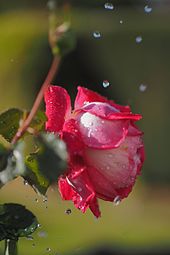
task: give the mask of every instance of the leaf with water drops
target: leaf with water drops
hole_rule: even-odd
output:
[[[30,211],[25,208],[25,206],[19,204],[9,203],[8,204],[4,204],[0,205],[0,240],[7,239],[16,240],[20,237],[27,237],[35,231],[38,225],[38,222],[34,214]]]
[[[18,176],[23,175],[23,174],[25,170],[25,165],[23,157],[23,151],[24,143],[22,142],[18,142],[15,146],[14,148],[3,148],[1,144],[0,149],[0,188],[8,182],[14,179]]]
[[[42,133],[42,134],[35,138],[35,140],[39,147],[39,150],[35,153],[33,153],[26,157],[26,165],[27,167],[24,175],[23,176],[26,181],[36,190],[40,192],[43,196],[46,192],[50,184],[57,182],[58,178],[61,174],[67,167],[67,153],[65,143],[58,138],[57,137],[57,136],[51,133]]]
[[[23,117],[24,112],[21,110],[16,108],[12,108],[0,114],[0,134],[9,142],[11,142],[12,139],[16,133],[19,127],[19,124]]]

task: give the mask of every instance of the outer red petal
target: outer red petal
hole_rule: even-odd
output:
[[[87,210],[88,206],[96,217],[100,217],[100,213],[95,193],[93,188],[90,182],[87,174],[85,168],[84,169],[80,168],[79,171],[72,173],[65,178],[60,178],[59,181],[59,190],[63,199],[68,200],[72,200],[77,208],[81,210],[83,213]]]
[[[48,120],[46,123],[46,130],[52,132],[58,132],[62,130],[65,119],[71,112],[71,107],[70,98],[67,92],[64,88],[57,86],[49,86],[49,87],[45,93],[44,98],[45,96],[46,110],[46,114],[48,118]]]
[[[93,102],[85,105],[79,110],[77,111],[81,111],[88,112],[104,119],[111,120],[116,120],[127,119],[136,121],[141,119],[143,117],[139,114],[133,114],[129,112],[120,112],[119,110],[107,103],[99,102]]]
[[[128,106],[121,106],[117,104],[114,103],[114,101],[108,99],[95,92],[83,87],[78,87],[78,92],[76,97],[74,106],[75,110],[82,108],[86,103],[95,102],[104,102],[109,104],[116,108],[122,112],[130,112],[130,107]]]

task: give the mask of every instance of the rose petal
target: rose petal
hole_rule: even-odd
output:
[[[81,111],[88,112],[102,118],[109,120],[116,120],[127,119],[136,121],[141,119],[142,117],[142,116],[138,114],[134,114],[127,112],[129,113],[122,112],[111,105],[107,104],[109,103],[97,102],[93,102],[85,105],[79,110],[77,111]]]
[[[75,173],[72,173],[66,177],[66,179],[61,178],[59,181],[59,190],[63,199],[68,200],[72,200],[77,208],[81,210],[84,213],[87,209],[89,207],[95,216],[98,217],[100,216],[100,213],[95,193],[93,188],[90,182],[87,174],[85,170],[86,169],[80,169],[80,171],[76,171]]]
[[[45,96],[46,110],[46,114],[48,118],[48,120],[46,123],[46,130],[52,132],[57,132],[61,131],[64,123],[65,119],[66,118],[70,115],[71,111],[71,107],[70,98],[67,92],[64,88],[57,86],[49,86],[49,87],[45,93],[44,98]]]
[[[114,103],[114,101],[108,99],[102,96],[97,93],[86,88],[78,86],[78,92],[76,97],[74,106],[75,110],[78,109],[82,108],[85,104],[92,102],[102,102],[107,103],[111,105],[117,109],[122,112],[130,112],[130,107],[128,106],[121,106],[117,104]]]
[[[82,137],[83,141],[88,147],[102,149],[106,149],[118,147],[123,141],[125,138],[128,131],[129,120],[118,120],[112,121],[108,120],[104,120],[90,113],[86,112],[84,113],[80,113],[75,117],[77,121],[77,125]]]
[[[117,148],[109,150],[100,150],[88,148],[86,150],[86,161],[89,166],[94,167],[98,170],[88,173],[98,195],[102,195],[102,199],[108,200],[114,199],[117,194],[122,198],[123,194],[127,196],[127,190],[129,193],[131,189],[130,187],[134,184],[137,174],[139,174],[139,167],[141,167],[143,161],[143,157],[140,150],[143,146],[140,137],[135,136],[133,137],[127,137],[121,145]],[[121,191],[120,194],[117,192]],[[103,175],[103,180],[101,179]]]

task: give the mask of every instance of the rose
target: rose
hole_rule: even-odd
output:
[[[144,159],[144,147],[141,139],[142,133],[135,125],[134,122],[141,119],[141,115],[131,113],[129,106],[121,106],[88,89],[82,87],[78,87],[78,93],[75,102],[73,111],[71,113],[71,108],[70,97],[65,89],[57,86],[50,86],[45,94],[46,112],[48,119],[46,123],[46,131],[55,132],[59,133],[60,137],[66,142],[69,154],[69,166],[64,175],[59,178],[59,190],[63,199],[68,200],[73,200],[75,206],[85,212],[88,206],[95,216],[99,218],[100,214],[97,198],[100,198],[104,200],[117,202],[128,196],[135,182],[136,177],[140,172]]]

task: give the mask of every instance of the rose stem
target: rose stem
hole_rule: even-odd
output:
[[[14,144],[20,139],[25,132],[29,126],[37,111],[43,98],[45,92],[49,85],[52,81],[58,69],[60,61],[60,58],[57,56],[55,57],[54,58],[50,68],[45,80],[35,100],[31,110],[28,116],[24,122],[18,130],[13,139],[11,143]]]

